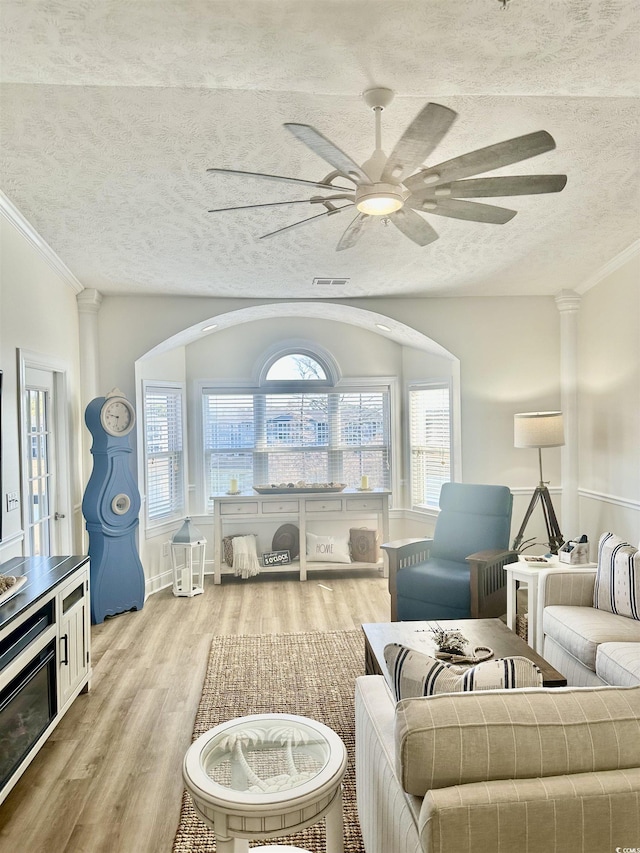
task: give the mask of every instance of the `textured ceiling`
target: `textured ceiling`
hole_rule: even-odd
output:
[[[108,293],[158,293],[269,298],[306,298],[411,295],[553,294],[580,284],[638,238],[640,221],[639,156],[640,5],[634,0],[512,0],[505,11],[497,0],[270,0],[225,2],[177,0],[2,0],[0,6],[2,86],[0,188],[84,285]],[[374,123],[360,93],[377,84],[395,89],[396,98],[383,114],[383,147],[388,152],[424,103],[431,99],[458,112],[458,120],[430,158],[430,165],[527,132],[547,129],[556,140],[557,149],[490,174],[566,173],[569,181],[562,193],[486,201],[519,210],[507,225],[487,225],[424,214],[441,236],[422,249],[379,221],[351,250],[335,253],[335,244],[354,214],[347,212],[324,218],[263,242],[258,236],[318,212],[301,205],[208,215],[207,208],[308,197],[304,189],[265,181],[206,174],[212,166],[322,179],[331,168],[282,128],[284,121],[311,124],[361,163],[374,149]],[[314,276],[351,278],[345,287],[312,286]]]

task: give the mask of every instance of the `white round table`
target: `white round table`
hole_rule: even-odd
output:
[[[198,816],[215,831],[218,853],[246,853],[249,840],[290,834],[314,824],[326,815],[326,853],[343,853],[342,781],[347,765],[346,747],[337,734],[325,725],[304,717],[285,714],[263,714],[243,717],[226,722],[205,733],[194,742],[186,753],[183,765],[183,778]],[[310,853],[295,847],[271,845],[252,848],[251,853]]]

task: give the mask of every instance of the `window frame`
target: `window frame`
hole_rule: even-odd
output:
[[[198,501],[204,512],[211,510],[213,496],[209,494],[205,463],[206,453],[204,442],[205,420],[203,400],[206,393],[216,394],[265,395],[281,393],[316,392],[331,394],[372,393],[379,391],[387,394],[387,404],[388,410],[386,428],[388,432],[387,461],[389,472],[389,491],[393,493],[396,489],[395,460],[397,449],[394,434],[397,429],[397,377],[364,377],[339,378],[336,384],[332,384],[331,378],[320,383],[316,380],[263,380],[261,385],[249,381],[199,380],[194,381],[194,399],[198,400],[199,414],[197,421],[197,441],[199,447],[196,466],[196,480]],[[264,378],[270,364],[286,353],[280,345],[276,356],[271,355],[263,361],[263,369],[260,374]],[[328,363],[306,344],[304,353],[316,358],[324,366]],[[300,346],[287,352],[302,352]],[[328,378],[335,374],[329,365]],[[331,450],[329,450],[329,465],[331,469]]]
[[[186,383],[182,382],[166,380],[142,380],[142,433],[144,489],[144,525],[148,536],[157,535],[164,526],[173,529],[176,521],[188,515],[188,503],[189,499],[188,484],[187,431],[187,406]],[[148,474],[149,458],[147,446],[147,393],[152,392],[173,391],[178,392],[180,399],[181,428],[180,432],[181,444],[181,470],[182,502],[181,506],[174,505],[168,514],[152,518],[149,514],[149,478]]]
[[[406,457],[406,465],[408,492],[407,493],[409,510],[413,512],[431,515],[436,515],[439,511],[439,504],[416,504],[413,500],[414,488],[413,457],[411,403],[411,393],[415,391],[442,389],[448,390],[449,413],[449,483],[459,479],[459,448],[456,439],[457,431],[457,407],[455,403],[455,383],[452,378],[444,378],[421,381],[413,381],[407,384],[405,398],[406,424],[405,438],[407,450]]]

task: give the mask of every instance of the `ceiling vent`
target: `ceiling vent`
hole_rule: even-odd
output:
[[[344,286],[348,284],[350,280],[349,278],[337,278],[319,277],[315,277],[312,282],[313,286]]]

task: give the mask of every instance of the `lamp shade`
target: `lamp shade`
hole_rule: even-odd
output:
[[[191,522],[190,518],[186,517],[180,529],[173,535],[172,540],[173,544],[195,544],[203,541],[204,539],[202,534]]]
[[[514,414],[514,446],[519,448],[536,447],[552,447],[564,445],[563,412],[531,412]]]

